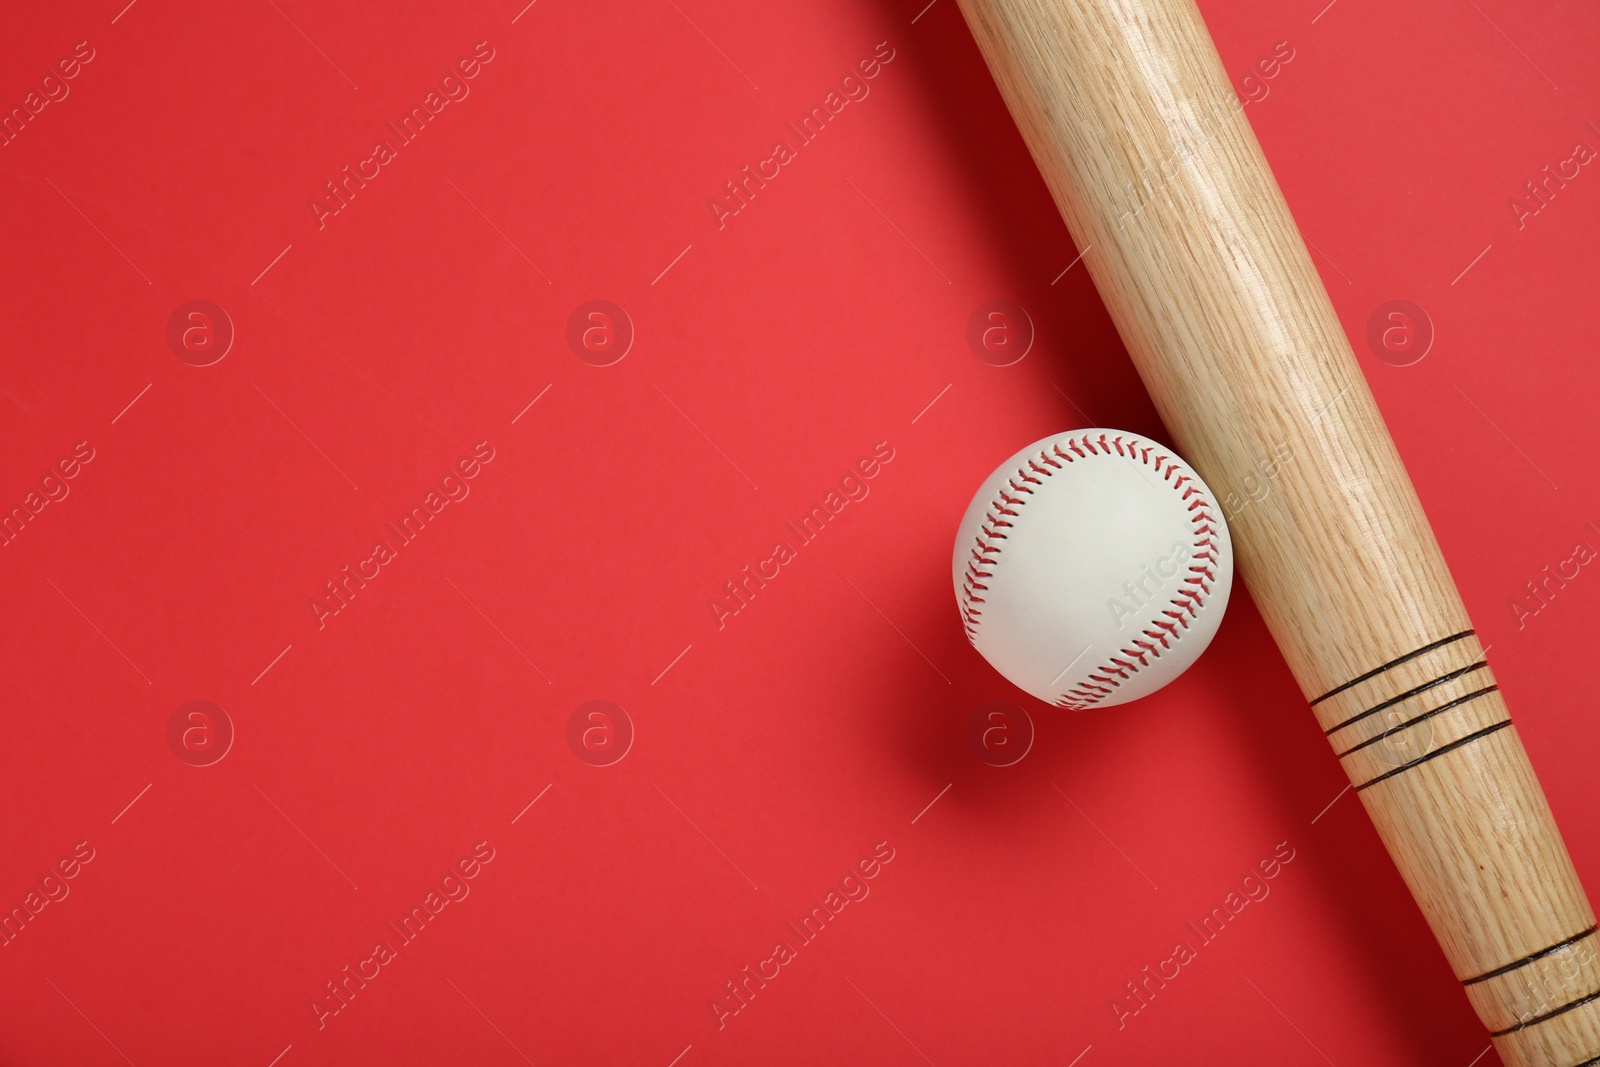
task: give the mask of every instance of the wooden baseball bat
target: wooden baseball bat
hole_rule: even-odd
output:
[[[961,8],[1159,412],[1185,456],[1223,500],[1267,492],[1228,516],[1241,573],[1302,690],[1506,1065],[1600,1065],[1600,960],[1595,919],[1425,515],[1321,282],[1193,0],[959,0]]]

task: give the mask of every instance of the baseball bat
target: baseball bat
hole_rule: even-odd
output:
[[[965,17],[1158,411],[1183,454],[1224,501],[1252,485],[1251,501],[1228,516],[1241,574],[1338,758],[1506,1065],[1600,1065],[1600,973],[1595,918],[1427,520],[1304,243],[1193,0],[958,0]]]

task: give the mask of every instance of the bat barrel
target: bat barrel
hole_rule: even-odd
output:
[[[1360,798],[1508,1066],[1600,1064],[1600,955],[1592,912],[1427,520],[1297,228],[1192,0],[960,0],[961,7],[1132,357],[1178,447],[1224,502],[1241,574]]]

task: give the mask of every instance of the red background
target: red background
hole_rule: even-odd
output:
[[[13,1064],[675,1063],[1308,1063],[1468,1065],[1487,1040],[1361,810],[1346,783],[1242,587],[1210,652],[1176,684],[1135,706],[1073,716],[1031,701],[991,672],[964,640],[948,579],[952,534],[973,489],[996,463],[1030,440],[1086,422],[1164,436],[1085,273],[1005,110],[953,1],[793,2],[461,3],[403,16],[378,3],[110,1],[9,11],[0,38],[0,106],[11,109],[84,39],[95,56],[0,154],[3,324],[0,504],[9,513],[80,440],[96,455],[0,554],[5,686],[0,903],[13,909],[83,840],[95,857],[0,953],[0,1063]],[[1600,886],[1590,693],[1600,579],[1584,572],[1520,625],[1511,600],[1580,541],[1600,548],[1592,315],[1600,180],[1585,169],[1521,227],[1507,201],[1581,140],[1600,149],[1600,13],[1581,3],[1208,0],[1202,7],[1237,85],[1284,40],[1295,52],[1248,107],[1458,577],[1582,875]],[[710,601],[880,441],[895,452],[858,501],[720,629]],[[320,229],[308,203],[481,40],[495,56],[421,135]],[[883,41],[894,50],[870,88],[720,230],[707,203]],[[482,440],[495,450],[470,487],[321,629],[309,603]],[[495,850],[470,889],[320,1028],[312,1002],[482,840]],[[882,841],[894,852],[869,889],[720,1029],[711,1002]],[[1196,960],[1120,1027],[1114,1000],[1283,841],[1295,858]],[[967,317],[988,299],[1023,304],[1038,333],[1026,359],[996,368],[967,349]],[[1394,298],[1424,307],[1438,335],[1421,363],[1392,367],[1365,345],[1368,315]],[[637,337],[620,363],[592,367],[567,346],[567,317],[591,298],[626,308]],[[973,710],[999,698],[1027,709],[1038,738],[1014,767],[987,766],[966,742]],[[174,308],[201,298],[225,309],[237,338],[220,363],[191,367],[165,341]],[[237,735],[220,763],[191,767],[166,742],[173,709],[199,698],[224,708]],[[624,707],[636,736],[620,763],[591,767],[566,741],[573,709],[596,698]]]

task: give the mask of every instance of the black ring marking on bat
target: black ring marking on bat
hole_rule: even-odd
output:
[[[1403,722],[1399,723],[1363,742],[1343,752],[1337,753],[1337,758],[1342,758],[1369,746],[1412,726],[1498,689],[1498,685],[1490,685],[1450,701]]]
[[[1481,660],[1466,667],[1455,670],[1382,702],[1325,731],[1325,735],[1329,736],[1370,716],[1387,708],[1449,681],[1475,671],[1487,668],[1487,660]]]
[[[1592,926],[1582,932],[1522,958],[1516,961],[1462,981],[1462,985],[1472,985],[1502,975],[1545,957],[1597,933],[1597,926]]]
[[[1523,1030],[1575,1009],[1585,1004],[1600,998],[1600,989],[1560,1007],[1510,1028],[1490,1033],[1491,1038],[1500,1037]]]
[[[1360,785],[1355,786],[1356,791],[1361,791],[1420,765],[1439,756],[1481,739],[1489,735],[1512,725],[1510,718],[1462,737],[1420,757],[1388,771]]]
[[[1436,649],[1474,635],[1475,631],[1470,629],[1460,633],[1438,640],[1391,661],[1331,690],[1309,703],[1314,706],[1360,683],[1368,680],[1392,668]]]

